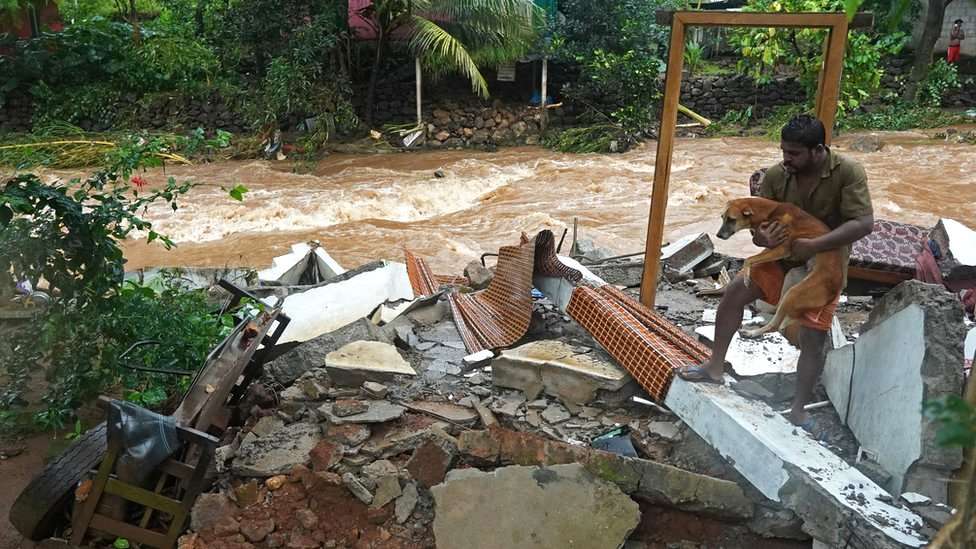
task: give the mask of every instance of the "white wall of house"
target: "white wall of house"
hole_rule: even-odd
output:
[[[944,56],[948,43],[951,26],[956,19],[962,19],[966,38],[962,43],[961,54],[971,56],[976,56],[976,0],[954,0],[946,9],[945,17],[943,21],[943,28],[935,48],[936,56]],[[922,1],[922,11],[919,16],[914,27],[914,39],[918,39],[923,31],[927,2]]]

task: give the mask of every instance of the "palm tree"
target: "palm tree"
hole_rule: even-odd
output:
[[[372,124],[376,86],[387,43],[392,35],[398,32],[416,57],[421,59],[424,68],[435,75],[447,72],[459,72],[469,79],[474,92],[483,97],[488,95],[487,83],[479,69],[479,65],[495,64],[512,60],[524,55],[534,43],[541,19],[541,10],[530,0],[375,0],[358,14],[374,28],[377,37],[376,52],[367,91],[366,106],[366,122]]]

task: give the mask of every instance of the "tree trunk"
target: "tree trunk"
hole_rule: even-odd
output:
[[[375,96],[377,84],[383,58],[383,52],[385,44],[385,30],[382,25],[378,25],[376,51],[367,91],[366,104],[366,125],[372,128],[374,116]]]
[[[918,85],[926,76],[932,61],[934,47],[941,33],[946,9],[953,0],[929,0],[925,19],[923,32],[915,48],[912,70],[904,91],[903,99],[907,101],[914,101],[918,90]]]
[[[129,0],[129,6],[130,22],[132,29],[132,33],[133,43],[137,46],[141,45],[141,32],[137,9],[135,0]]]

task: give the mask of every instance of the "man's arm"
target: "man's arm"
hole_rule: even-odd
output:
[[[851,244],[869,234],[873,231],[874,218],[873,213],[868,213],[845,222],[825,235],[812,239],[798,239],[793,242],[792,255],[801,258],[807,258],[824,251],[840,248]]]

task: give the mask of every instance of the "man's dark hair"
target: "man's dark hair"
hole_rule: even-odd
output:
[[[802,144],[806,147],[811,149],[825,144],[825,129],[823,123],[815,117],[807,114],[794,115],[781,130],[781,140],[783,141]]]
[[[954,24],[962,24],[964,22],[963,19],[958,19],[954,21]]]

